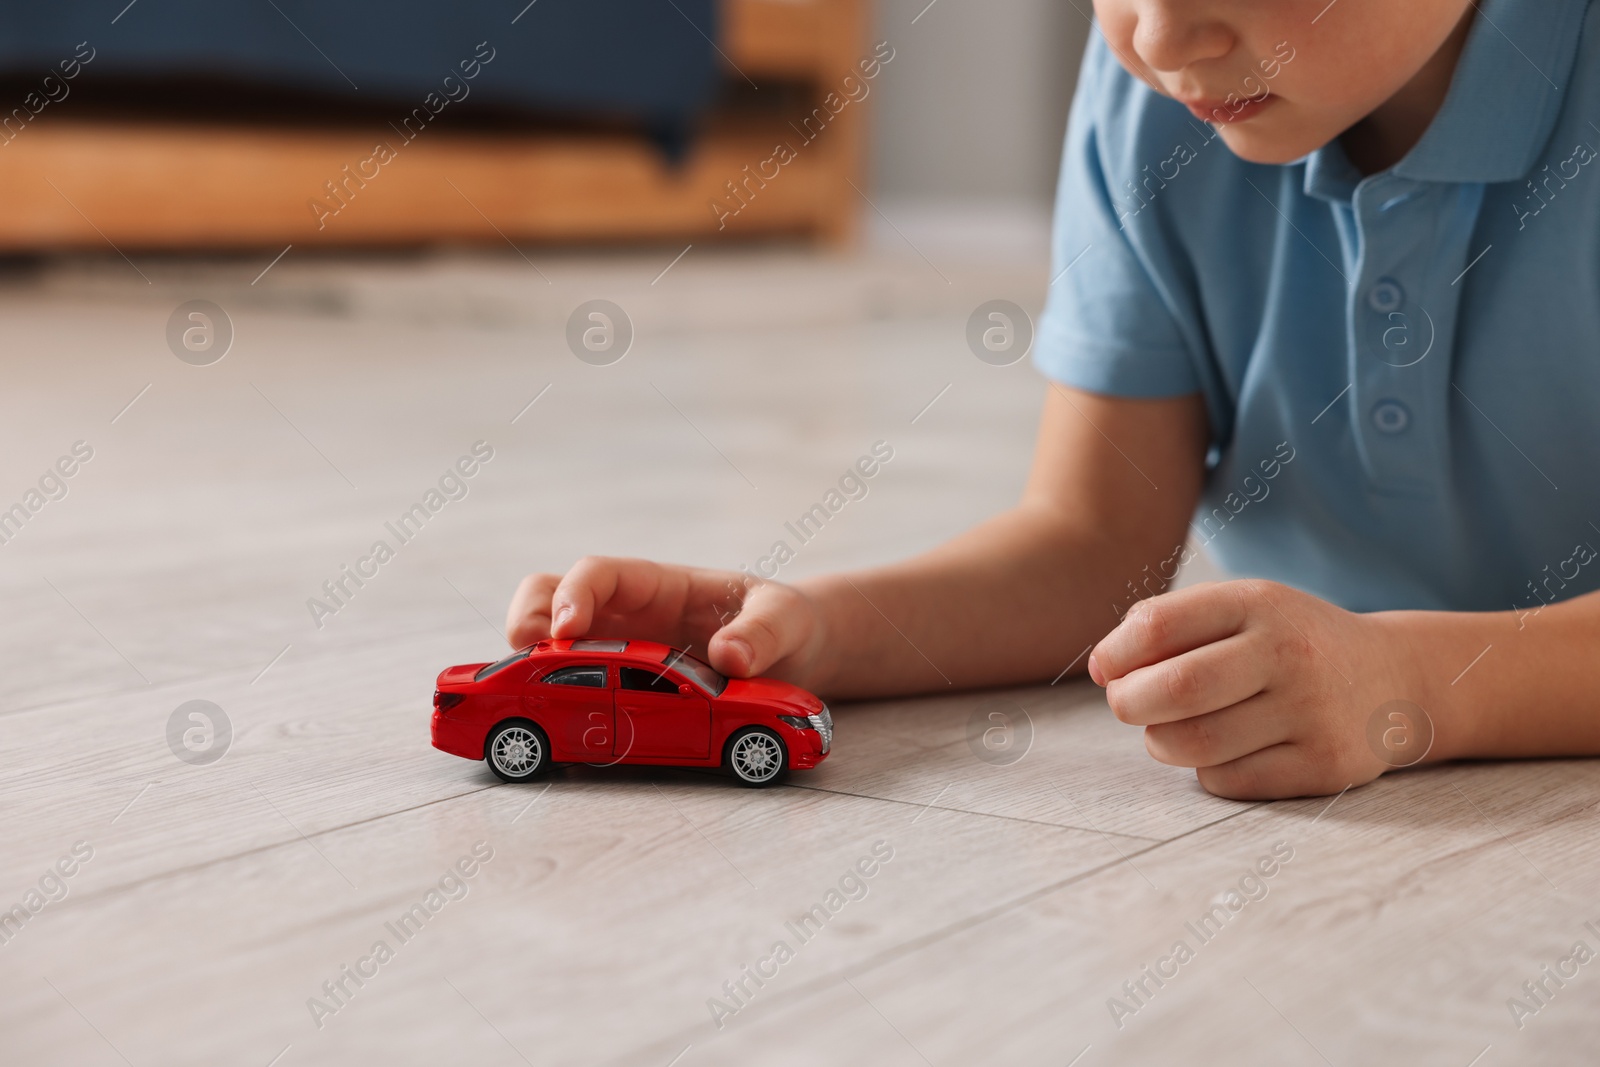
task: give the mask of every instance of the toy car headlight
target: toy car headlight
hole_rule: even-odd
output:
[[[823,744],[822,750],[825,754],[830,750],[833,731],[833,722],[830,710],[824,703],[819,712],[808,715],[808,722],[821,736]]]
[[[777,716],[779,720],[798,730],[812,730],[817,732],[822,742],[822,752],[826,753],[830,750],[833,727],[831,715],[825,705],[820,712],[802,716],[781,714]]]

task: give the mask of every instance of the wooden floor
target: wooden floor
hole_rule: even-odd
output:
[[[6,386],[0,401],[0,507],[9,507],[80,439],[94,454],[1,550],[0,910],[54,896],[0,945],[0,1063],[81,1065],[524,1064],[1078,1064],[1593,1064],[1600,962],[1560,964],[1578,942],[1600,951],[1600,768],[1583,761],[1453,766],[1395,775],[1336,799],[1247,806],[1206,796],[1187,773],[1156,765],[1088,683],[842,707],[828,763],[769,792],[690,772],[582,768],[521,788],[428,747],[429,690],[439,668],[497,655],[506,597],[526,570],[562,568],[583,552],[634,553],[724,566],[753,561],[878,438],[892,442],[895,459],[784,572],[787,576],[887,559],[933,543],[1011,500],[1021,484],[1041,387],[1026,363],[995,369],[965,350],[965,316],[984,299],[1041,304],[1043,265],[984,263],[948,252],[842,261],[780,251],[707,254],[668,248],[620,256],[443,256],[384,262],[287,258],[253,284],[268,258],[203,263],[115,257],[6,275],[0,287]],[[305,605],[479,439],[494,459],[319,630]],[[565,349],[567,313],[594,296],[627,308],[637,339],[621,363],[589,367]],[[223,305],[237,334],[227,358],[208,368],[180,363],[164,340],[172,308],[195,297]],[[234,732],[220,761],[191,766],[168,748],[168,719],[190,699],[219,704]],[[1025,755],[1009,764],[977,759],[968,732],[997,702],[1033,735]],[[1522,990],[1545,966],[1578,970],[1540,1004]],[[475,849],[493,856],[460,882],[444,877]],[[419,902],[429,919],[402,939],[394,925]],[[827,922],[796,931],[816,904]]]

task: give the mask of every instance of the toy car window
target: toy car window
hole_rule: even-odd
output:
[[[678,683],[662,671],[629,667],[621,667],[620,671],[621,679],[621,688],[625,690],[646,691],[675,695],[679,694]]]
[[[559,669],[545,676],[542,681],[547,684],[601,688],[606,688],[606,675],[605,668],[600,666],[573,666]]]
[[[719,696],[727,686],[728,679],[703,662],[679,650],[670,650],[663,661],[665,666],[686,675],[712,696]]]
[[[513,664],[526,659],[531,651],[531,647],[515,652],[499,661],[490,664],[480,669],[474,676],[474,681],[480,681],[500,671]]]
[[[573,641],[570,647],[571,651],[586,652],[620,653],[626,650],[628,642],[624,640],[596,639],[583,639]]]

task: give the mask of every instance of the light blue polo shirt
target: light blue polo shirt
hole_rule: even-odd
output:
[[[1124,71],[1097,32],[1086,54],[1069,124],[1053,234],[1053,279],[1034,350],[1035,363],[1051,379],[1086,390],[1135,398],[1203,394],[1214,434],[1207,486],[1191,532],[1233,573],[1275,578],[1351,609],[1523,610],[1600,588],[1600,19],[1585,0],[1483,0],[1443,107],[1413,151],[1387,171],[1362,178],[1335,142],[1290,165],[1244,163],[1204,124]]]

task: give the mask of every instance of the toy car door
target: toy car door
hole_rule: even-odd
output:
[[[614,691],[618,735],[615,755],[629,758],[704,759],[710,756],[711,713],[709,701],[699,689],[661,668],[624,667],[619,668],[619,685]]]
[[[555,758],[604,759],[611,755],[615,742],[615,716],[612,690],[608,683],[608,668],[600,664],[571,664],[558,667],[530,679],[523,693],[529,715],[548,732]]]

